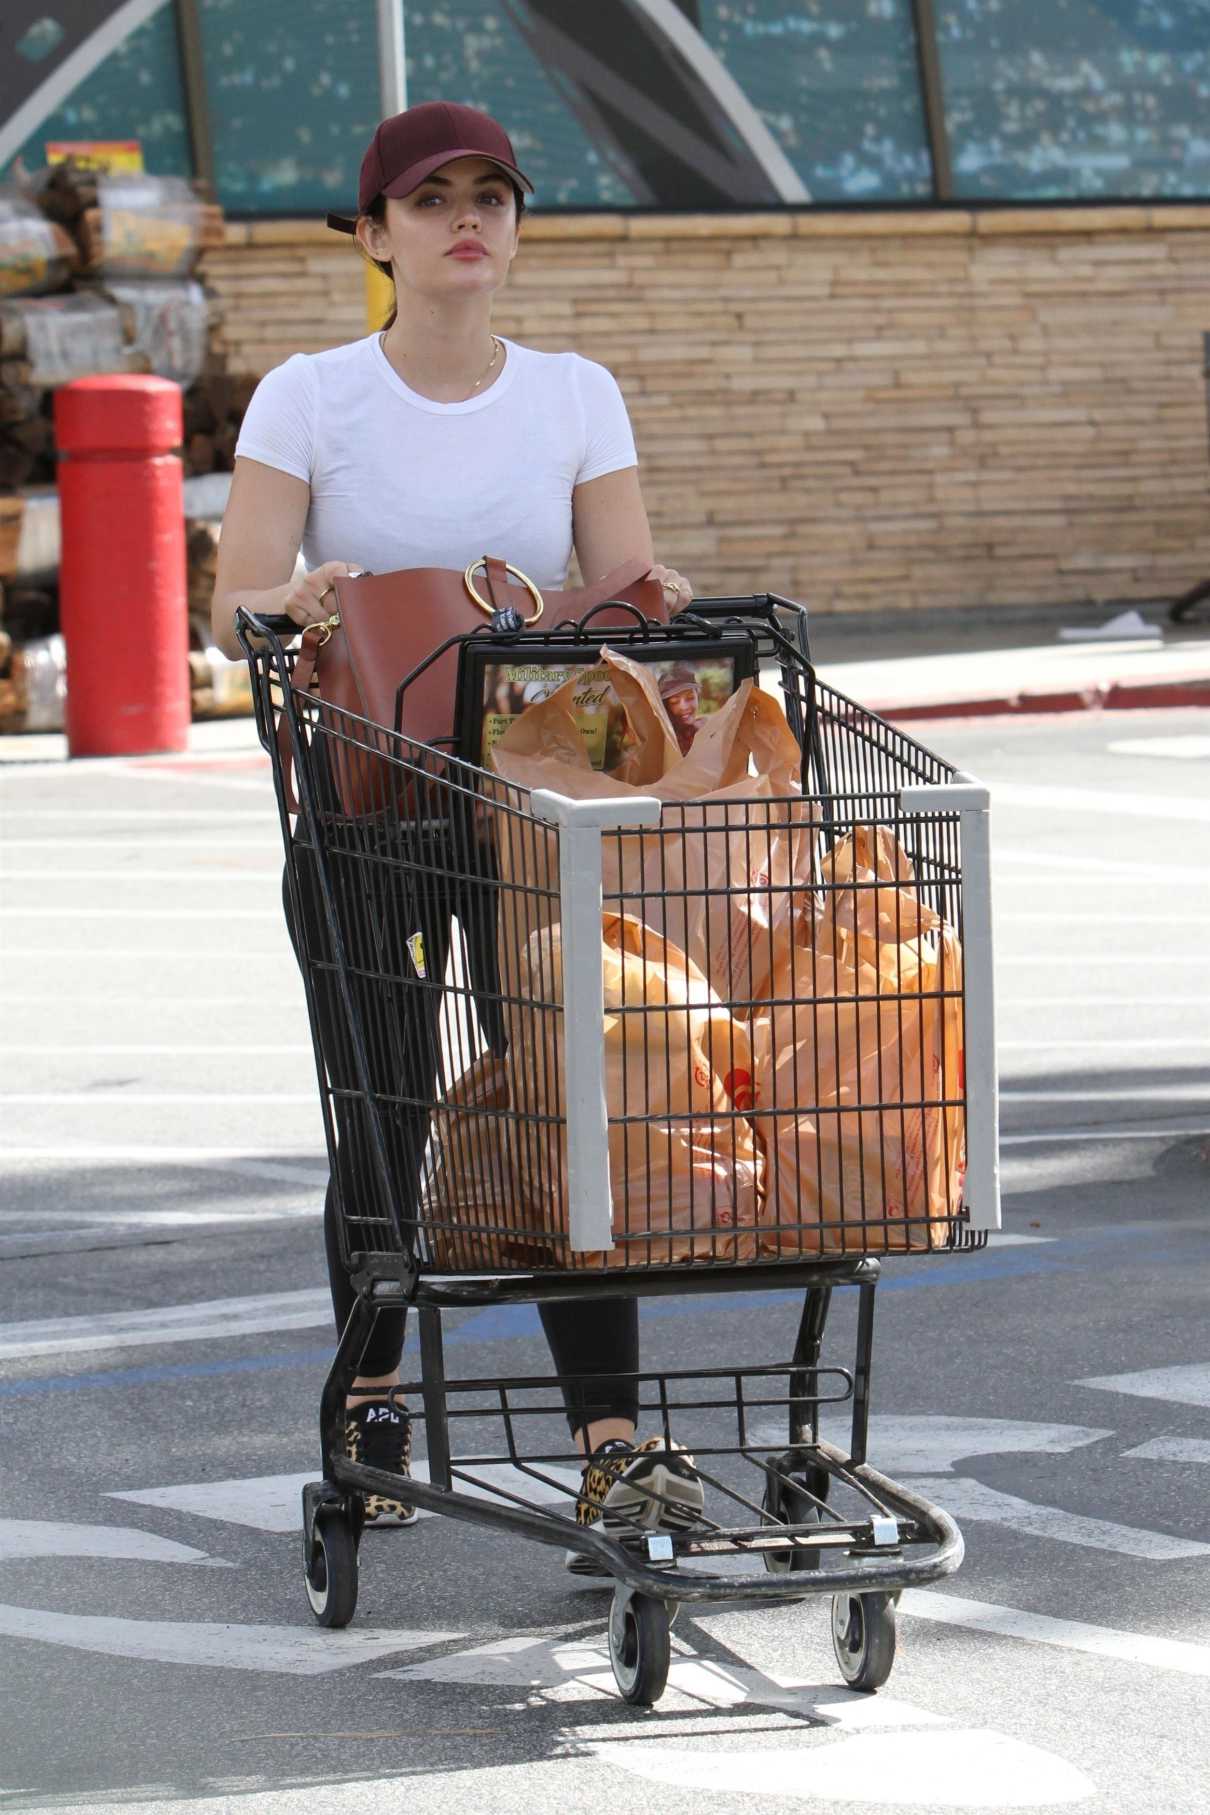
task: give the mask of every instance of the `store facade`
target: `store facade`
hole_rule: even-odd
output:
[[[711,590],[770,586],[806,597],[817,609],[1011,605],[1171,595],[1210,570],[1203,334],[1210,326],[1210,34],[1194,0],[1021,0],[727,0],[455,0],[403,8],[408,99],[447,97],[483,106],[505,120],[539,193],[499,322],[504,332],[541,347],[573,346],[616,370],[633,411],[660,550]],[[206,253],[202,272],[222,301],[228,366],[251,372],[366,331],[365,293],[357,255],[318,225],[325,209],[349,204],[361,151],[379,114],[381,17],[375,0],[128,0],[118,5],[11,0],[16,51],[0,92],[0,180],[43,161],[48,141],[138,139],[148,171],[205,178],[227,214],[227,245]]]

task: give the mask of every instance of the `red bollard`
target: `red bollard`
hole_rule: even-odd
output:
[[[55,417],[61,521],[60,619],[67,657],[66,725],[70,755],[130,755],[187,749],[190,720],[187,597],[182,465],[176,453],[183,439],[182,393],[177,384],[155,376],[96,375],[69,382],[55,393]]]

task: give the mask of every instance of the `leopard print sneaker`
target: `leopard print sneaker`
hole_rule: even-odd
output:
[[[410,1418],[386,1401],[367,1400],[349,1408],[346,1415],[345,1436],[346,1453],[353,1462],[409,1477],[412,1445]],[[405,1501],[369,1492],[365,1504],[365,1523],[382,1527],[409,1525],[418,1518],[417,1510]]]
[[[661,1437],[652,1437],[637,1447],[622,1439],[612,1439],[598,1447],[589,1459],[575,1510],[576,1525],[592,1526],[600,1522],[602,1531],[611,1536],[634,1535],[636,1526],[648,1531],[689,1529],[701,1518],[704,1502],[702,1484],[696,1473],[694,1458],[675,1444],[667,1445]],[[610,1571],[597,1559],[569,1549],[564,1560],[570,1573],[608,1578]]]

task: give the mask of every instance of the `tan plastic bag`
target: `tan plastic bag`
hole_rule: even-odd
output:
[[[739,1262],[754,1257],[759,1171],[752,1129],[731,1095],[746,1093],[752,1062],[747,1032],[727,1012],[701,973],[677,948],[628,915],[604,914],[604,1052],[614,1237],[613,1249],[578,1257],[585,1266],[659,1265],[687,1261]],[[562,931],[554,924],[533,933],[521,957],[518,983],[529,1007],[515,1016],[509,1067],[512,1107],[508,1138],[512,1173],[538,1224],[560,1239],[569,1233],[562,1089],[565,1032],[562,1008]]]
[[[631,742],[619,771],[606,775],[592,768],[573,714],[574,679],[521,715],[493,751],[494,768],[504,780],[527,789],[546,788],[575,799],[651,795],[672,806],[659,830],[603,837],[603,884],[608,907],[631,914],[665,936],[703,971],[719,997],[740,1016],[767,997],[779,953],[789,948],[795,893],[809,883],[813,845],[807,809],[801,798],[799,745],[778,703],[748,680],[702,726],[684,756],[648,669],[606,648],[601,655],[627,719]],[[531,829],[499,815],[499,859],[502,880],[524,882],[534,871]],[[501,964],[505,978],[512,976],[519,940],[501,935]],[[540,900],[526,897],[529,929],[543,923]],[[552,835],[547,835],[546,873],[556,874]]]
[[[507,1128],[511,1115],[508,1062],[487,1051],[474,1061],[451,1088],[432,1120],[433,1161],[422,1195],[421,1219],[434,1265],[451,1271],[520,1270],[557,1264],[553,1246],[534,1222],[516,1178]]]
[[[769,1251],[812,1253],[907,1251],[945,1245],[950,1220],[960,1210],[965,1164],[962,956],[958,937],[912,890],[913,872],[890,830],[859,825],[820,866],[828,889],[807,943],[795,946],[775,982],[774,996],[792,999],[758,1017],[754,1029],[757,1131],[766,1161],[761,1243]]]

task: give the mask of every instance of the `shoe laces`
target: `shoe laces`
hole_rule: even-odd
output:
[[[409,1416],[388,1403],[370,1401],[350,1409],[348,1419],[349,1450],[352,1455],[365,1465],[396,1473],[407,1472],[411,1456],[411,1421]]]

